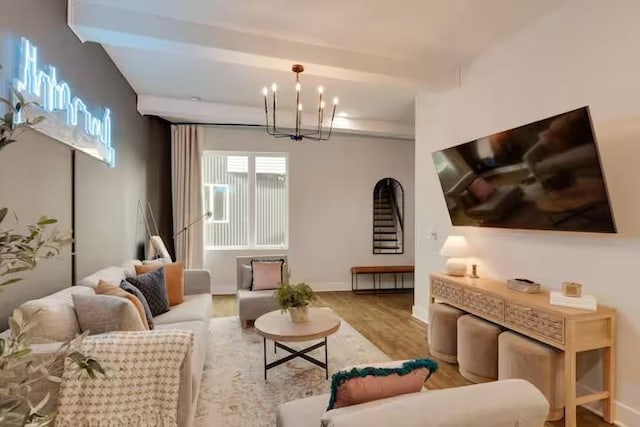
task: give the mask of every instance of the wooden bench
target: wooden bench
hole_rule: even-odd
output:
[[[404,288],[404,275],[407,273],[413,274],[415,269],[413,265],[406,265],[404,266],[355,266],[351,268],[352,282],[352,291],[357,292],[397,291],[406,291],[414,289],[412,288]],[[373,280],[373,288],[369,289],[358,289],[358,275],[371,275]],[[394,288],[382,288],[381,277],[384,274],[394,274]],[[398,274],[401,279],[401,286],[398,288]],[[378,286],[376,289],[376,277],[378,278],[377,282]]]

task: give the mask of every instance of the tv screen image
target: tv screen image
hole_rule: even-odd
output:
[[[525,229],[615,233],[616,229],[595,138],[588,106],[433,153],[434,162],[453,226],[478,226]]]

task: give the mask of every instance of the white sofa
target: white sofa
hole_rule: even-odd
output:
[[[184,275],[184,303],[170,307],[170,311],[154,318],[155,330],[172,329],[190,330],[194,335],[194,346],[191,358],[183,365],[178,410],[179,426],[190,426],[193,421],[210,334],[208,329],[209,321],[212,315],[211,282],[209,271],[204,270],[185,270]],[[72,336],[79,332],[79,328],[73,307],[73,294],[82,293],[92,293],[100,280],[119,285],[127,274],[133,274],[133,264],[122,267],[108,267],[82,279],[77,286],[70,287],[36,300],[29,301],[21,306],[26,311],[39,310],[43,320],[34,325],[36,340],[32,347],[34,354],[50,352],[58,346],[55,339],[66,335]],[[45,392],[57,393],[57,386],[49,385]],[[58,398],[54,395],[50,400],[54,406]]]
[[[382,426],[405,427],[543,427],[549,410],[549,405],[543,394],[533,385],[523,380],[507,380],[440,390],[426,390],[422,392],[404,395],[363,404],[326,411],[329,398],[328,394],[288,402],[279,406],[276,415],[276,427],[360,427]]]

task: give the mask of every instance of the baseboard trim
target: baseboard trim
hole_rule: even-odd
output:
[[[419,321],[425,324],[425,325],[428,324],[428,310],[425,308],[418,306],[414,305],[412,308],[412,316]]]
[[[345,291],[352,291],[350,283],[342,282],[326,282],[324,283],[314,283],[310,284],[314,291],[319,292]]]
[[[315,283],[311,284],[314,291],[319,292],[352,291],[350,283],[342,282],[325,282],[323,283]],[[236,284],[228,284],[224,285],[220,284],[215,284],[214,286],[213,295],[234,295],[236,292]]]
[[[618,401],[615,401],[616,409],[616,419],[613,424],[620,427],[628,427],[640,425],[640,411],[630,407]],[[589,404],[583,405],[583,407],[601,417],[604,416],[597,402],[594,402]],[[582,384],[577,384],[577,391],[578,395],[589,394],[597,392],[598,391]]]

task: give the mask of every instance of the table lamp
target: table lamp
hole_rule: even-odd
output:
[[[445,270],[446,274],[453,276],[465,276],[467,269],[467,258],[471,255],[471,251],[464,236],[460,236],[452,235],[453,236],[448,236],[439,253],[439,256],[448,257]]]

